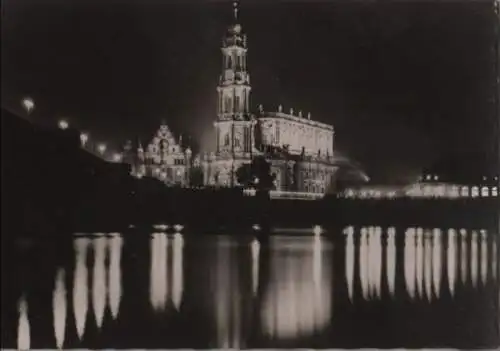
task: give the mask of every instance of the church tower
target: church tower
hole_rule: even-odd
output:
[[[229,27],[223,40],[221,49],[222,55],[222,71],[217,89],[218,94],[216,130],[216,156],[244,157],[253,151],[253,136],[250,109],[250,94],[251,90],[250,79],[247,69],[247,39],[239,23],[239,4],[236,0],[233,4],[233,24]]]

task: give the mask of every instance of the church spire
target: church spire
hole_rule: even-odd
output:
[[[233,3],[233,7],[234,17],[235,21],[238,21],[239,9],[239,2],[240,1],[236,0]]]
[[[239,19],[239,0],[233,0],[233,8],[234,22],[228,28],[228,30],[223,39],[221,48],[222,56],[222,70],[217,90],[218,92],[218,105],[217,112],[219,120],[244,120],[249,118],[250,114],[250,85],[249,74],[247,70],[247,45],[246,36],[243,32],[242,26],[238,23]]]

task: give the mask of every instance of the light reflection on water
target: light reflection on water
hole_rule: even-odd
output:
[[[307,238],[276,237],[271,241],[270,254],[270,281],[264,294],[261,310],[262,332],[272,338],[286,339],[300,336],[303,337],[320,331],[328,325],[332,311],[332,264],[331,259],[333,246],[321,237]]]
[[[56,343],[57,348],[61,349],[64,343],[66,328],[67,306],[66,292],[65,281],[65,270],[61,268],[57,270],[56,276],[55,285],[53,297],[53,314],[54,328]]]
[[[260,343],[312,338],[325,333],[335,321],[344,318],[337,306],[354,306],[359,309],[366,303],[382,301],[389,306],[393,301],[406,300],[410,305],[420,303],[435,304],[442,300],[462,305],[459,292],[485,292],[496,283],[496,266],[497,238],[484,230],[437,229],[413,227],[401,229],[370,226],[362,227],[346,226],[340,241],[321,236],[274,236],[267,245],[252,237],[210,236],[202,239],[178,234],[154,233],[150,237],[146,253],[132,245],[140,261],[147,257],[149,273],[149,297],[143,296],[154,312],[161,315],[169,307],[181,317],[190,310],[190,318],[201,318],[214,328],[207,347],[228,348],[251,347],[258,339]],[[133,314],[124,315],[122,309],[133,310],[143,295],[134,295],[126,302],[122,301],[127,286],[136,285],[137,277],[127,277],[130,267],[137,265],[122,254],[128,237],[115,233],[73,238],[74,259],[70,265],[56,267],[51,285],[52,294],[54,342],[52,347],[65,348],[86,345],[88,335],[86,331],[88,311],[91,303],[98,333],[106,333],[106,324],[123,322]],[[30,291],[26,290],[18,299],[17,348],[27,349],[38,344],[33,336],[28,313]],[[72,312],[75,324],[66,322]],[[346,286],[344,296],[340,285]],[[123,284],[127,278],[132,284]],[[42,323],[40,316],[35,323]],[[102,347],[114,347],[105,343]],[[148,276],[147,269],[142,274]],[[105,318],[107,312],[111,318]]]
[[[87,257],[87,251],[90,244],[90,239],[83,237],[77,237],[74,241],[75,260],[76,258],[73,285],[73,306],[76,328],[78,337],[81,339],[85,332],[85,327],[88,310],[88,280]]]
[[[30,350],[30,326],[28,316],[28,306],[26,301],[25,296],[21,296],[18,306],[19,308],[19,316],[17,346],[19,350]]]

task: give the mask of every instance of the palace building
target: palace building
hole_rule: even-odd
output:
[[[167,125],[163,122],[153,138],[145,150],[139,141],[135,155],[135,159],[131,160],[132,166],[132,172],[135,176],[140,177],[146,176],[156,178],[162,181],[167,185],[172,186],[180,186],[184,187],[190,185],[190,170],[193,165],[192,152],[189,147],[183,149],[182,142],[182,136],[179,137],[179,141],[177,141],[169,129]],[[127,151],[131,149],[130,142],[126,149]]]

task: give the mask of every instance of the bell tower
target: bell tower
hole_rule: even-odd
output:
[[[221,54],[222,52],[222,71],[217,88],[218,103],[217,104],[217,120],[215,123],[217,138],[216,155],[227,154],[244,153],[250,153],[252,148],[252,141],[250,105],[250,94],[251,90],[250,81],[250,77],[247,70],[247,39],[239,22],[239,1],[233,2],[233,24],[230,25],[222,41]]]

